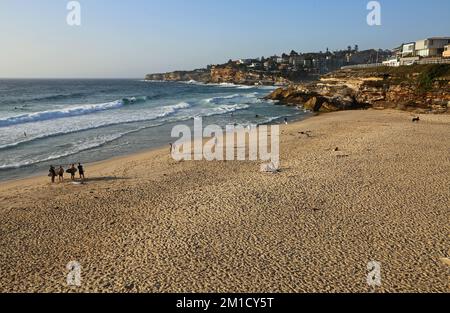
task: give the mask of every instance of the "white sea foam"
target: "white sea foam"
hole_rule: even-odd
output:
[[[167,107],[167,108],[171,108],[176,110],[177,109],[183,109],[191,107],[191,104],[187,102],[181,102],[177,104],[172,106]]]
[[[280,86],[272,86],[266,85],[268,86],[257,86],[258,89],[267,90],[274,90],[280,88]]]
[[[221,87],[228,88],[238,87],[241,85],[237,85],[232,83],[219,83],[218,86]]]
[[[182,102],[177,104],[155,108],[147,111],[138,111],[133,113],[129,113],[123,117],[119,117],[115,115],[110,114],[102,116],[80,116],[76,119],[69,122],[64,119],[54,120],[45,120],[38,123],[29,124],[18,127],[22,125],[11,125],[2,129],[2,136],[0,136],[0,150],[11,148],[38,140],[58,136],[115,125],[126,124],[137,122],[144,122],[156,120],[170,116],[182,110],[190,108],[191,104],[186,102]],[[27,137],[22,136],[25,130],[27,133]]]
[[[239,94],[234,94],[225,96],[221,96],[210,98],[204,100],[206,103],[213,104],[236,103],[244,102],[247,103],[256,103],[260,101],[257,97],[258,93],[254,92],[255,93]]]
[[[128,85],[123,91],[102,89],[98,92],[85,92],[94,96],[84,97],[90,104],[73,105],[73,99],[66,101],[60,100],[59,95],[49,97],[52,103],[47,103],[47,98],[33,106],[25,104],[23,108],[0,111],[0,173],[8,175],[8,169],[28,167],[30,171],[42,170],[45,164],[65,162],[71,160],[75,161],[81,156],[86,163],[91,159],[100,159],[115,152],[118,146],[128,145],[119,151],[133,151],[139,144],[139,140],[146,132],[136,136],[131,134],[171,123],[188,121],[195,117],[211,117],[211,122],[221,125],[228,122],[245,123],[252,123],[252,117],[257,113],[252,113],[252,107],[259,113],[267,107],[267,102],[259,99],[265,93],[262,89],[272,89],[276,87],[238,85],[226,83],[208,85],[193,80],[186,82],[186,88],[179,89],[180,85],[172,90],[170,84],[164,86],[156,84],[147,86],[137,84],[139,89],[128,89]],[[97,99],[107,94],[112,95],[119,92],[126,95],[131,92],[136,95],[149,92],[155,96],[139,96],[124,98],[114,96],[120,100],[104,103],[96,103]],[[255,123],[267,123],[280,117],[270,117],[272,110],[269,106],[266,116],[257,119]],[[233,118],[228,117],[232,112],[249,110],[248,113],[234,114]],[[60,91],[61,95],[71,93],[71,88],[68,92]],[[149,137],[149,142],[153,143],[153,139]],[[6,102],[7,107],[13,105]],[[259,102],[265,102],[260,107]],[[146,87],[150,91],[143,91]]]
[[[194,80],[190,80],[188,81],[180,81],[177,83],[182,83],[190,85],[208,86],[212,87],[227,88],[244,89],[242,90],[249,89],[273,90],[274,90],[282,86],[260,85],[246,85],[230,83],[207,83],[199,82]],[[157,83],[174,83],[174,81],[154,80],[141,80],[142,82]]]
[[[206,84],[206,86],[214,86],[223,88],[227,88],[246,89],[254,89],[269,90],[273,90],[278,88],[280,88],[276,86],[264,85],[245,85],[229,83],[220,83],[216,84],[212,83],[210,84]]]
[[[240,104],[222,105],[208,109],[204,109],[196,116],[198,117],[202,116],[203,117],[213,116],[226,114],[242,110],[245,110],[251,107],[247,104],[238,103]]]
[[[22,125],[16,125],[3,128],[0,138],[0,150],[8,149],[48,138],[55,137],[117,125],[144,122],[150,122],[154,121],[159,124],[154,123],[146,125],[148,127],[154,127],[163,123],[170,117],[173,116],[170,120],[172,122],[186,120],[197,114],[200,116],[208,116],[224,114],[240,110],[247,109],[249,106],[245,104],[225,104],[212,108],[201,108],[189,110],[192,106],[189,102],[181,102],[177,104],[154,108],[147,111],[130,112],[123,116],[119,116],[115,113],[111,112],[106,115],[98,116],[80,116],[69,122],[64,119],[53,121],[44,121],[37,123]],[[24,138],[23,133],[26,130],[28,136]]]
[[[205,86],[206,84],[202,82],[199,82],[195,80],[188,80],[190,81],[181,82],[189,85],[194,85]]]
[[[2,119],[0,119],[0,127],[2,127],[20,124],[27,123],[50,120],[61,118],[68,117],[78,116],[113,109],[117,109],[124,106],[124,101],[120,100],[99,104],[92,104],[80,106],[70,107],[65,108],[58,110],[53,110],[24,114],[10,117]]]
[[[46,155],[40,155],[36,157],[32,158],[26,158],[28,159],[11,163],[6,163],[0,164],[0,170],[19,168],[44,162],[49,161],[55,160],[76,154],[80,152],[100,147],[108,143],[116,140],[128,134],[128,133],[123,133],[108,135],[101,136],[94,138],[92,138],[87,141],[79,141],[71,143],[70,149],[66,149],[63,153],[53,153]]]
[[[248,86],[244,85],[242,86],[238,86],[237,89],[252,89],[257,87],[254,86]]]

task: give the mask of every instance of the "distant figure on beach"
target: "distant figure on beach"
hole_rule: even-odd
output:
[[[54,169],[53,165],[51,165],[49,171],[49,175],[47,176],[51,177],[51,182],[54,183],[55,183],[55,177],[57,176],[55,168]]]
[[[83,165],[82,167],[81,163],[78,163],[78,169],[79,175],[81,180],[84,180],[85,179],[84,170]]]
[[[65,172],[63,167],[61,165],[58,170],[59,183],[60,182],[64,182],[64,172]]]
[[[288,119],[286,118],[284,118],[284,121],[285,125],[288,125]]]
[[[27,134],[28,133],[24,132],[24,137],[27,137]]]
[[[172,143],[169,143],[170,147],[170,148],[169,154],[171,155],[174,149],[174,147]]]
[[[75,169],[75,164],[72,164],[66,172],[71,174],[71,180],[74,181],[75,179],[75,175],[77,171],[76,167]]]

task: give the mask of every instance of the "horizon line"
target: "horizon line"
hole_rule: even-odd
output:
[[[92,80],[105,80],[109,79],[111,80],[128,79],[132,80],[135,79],[140,80],[138,79],[144,80],[143,78],[139,77],[0,77],[0,80],[26,80],[24,79],[31,80],[55,80],[59,79],[64,80],[70,80],[74,79],[87,80],[91,79]]]

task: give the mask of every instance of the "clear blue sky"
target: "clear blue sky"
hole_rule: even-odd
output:
[[[293,49],[303,52],[312,51],[344,49],[349,45],[359,44],[360,49],[375,48],[392,48],[404,42],[421,39],[431,36],[450,36],[450,0],[380,0],[382,7],[382,26],[370,27],[366,22],[368,0],[149,0],[81,0],[81,27],[71,27],[66,24],[67,0],[0,0],[0,77],[143,77],[145,73],[197,68],[212,63],[222,63],[232,58],[267,56]]]

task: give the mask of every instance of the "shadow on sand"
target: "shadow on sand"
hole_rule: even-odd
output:
[[[98,182],[102,182],[117,181],[124,180],[128,180],[131,178],[123,177],[119,177],[110,176],[106,177],[89,177],[84,180],[83,183]],[[77,180],[74,182],[80,183],[83,181]]]

